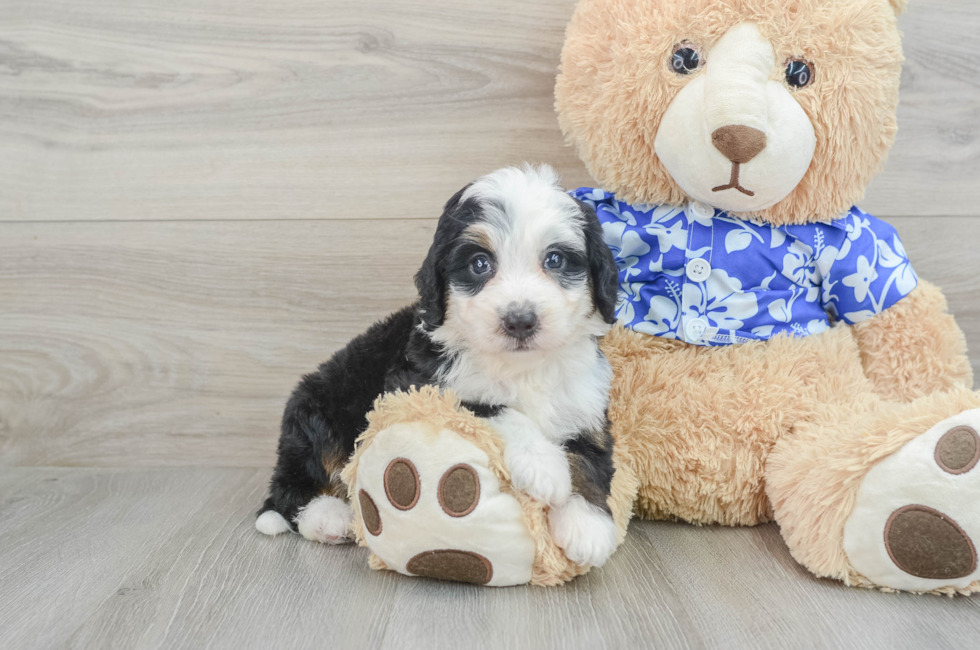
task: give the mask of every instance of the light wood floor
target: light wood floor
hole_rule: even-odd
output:
[[[482,589],[371,572],[363,548],[325,548],[293,537],[267,540],[251,527],[273,463],[280,408],[298,377],[375,319],[413,299],[411,276],[423,257],[442,202],[472,178],[504,164],[546,160],[560,169],[570,187],[590,181],[557,129],[550,96],[564,30],[575,0],[0,0],[0,649],[30,648],[629,647],[976,647],[980,600],[868,593],[814,578],[792,560],[774,525],[734,530],[634,521],[626,543],[605,567],[560,589]],[[875,181],[861,207],[896,224],[919,274],[943,287],[980,365],[980,54],[980,5],[969,0],[916,0],[901,22],[907,38],[899,137],[885,173]]]

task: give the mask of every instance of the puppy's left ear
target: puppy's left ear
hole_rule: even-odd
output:
[[[618,268],[611,250],[604,241],[601,225],[592,207],[580,201],[576,200],[585,221],[585,231],[588,263],[594,306],[606,323],[613,324],[615,320],[615,311],[618,293]]]

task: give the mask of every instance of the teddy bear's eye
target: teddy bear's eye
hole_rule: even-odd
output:
[[[786,80],[789,85],[798,88],[803,88],[811,84],[813,80],[813,68],[811,64],[799,59],[795,59],[788,62],[786,70]]]
[[[672,70],[676,73],[683,75],[691,74],[703,65],[703,61],[697,49],[691,44],[685,41],[676,46],[672,55],[670,63]]]

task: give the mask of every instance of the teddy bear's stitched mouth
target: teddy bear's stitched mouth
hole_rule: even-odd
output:
[[[739,182],[740,163],[736,162],[732,162],[732,171],[730,180],[727,185],[717,186],[712,189],[713,192],[717,192],[730,189],[734,189],[748,196],[754,196],[755,193],[741,186]]]

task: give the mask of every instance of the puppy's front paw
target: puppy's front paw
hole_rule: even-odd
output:
[[[517,488],[537,500],[550,505],[558,505],[564,503],[571,493],[571,477],[566,455],[560,448],[552,443],[543,440],[524,444],[508,444],[505,450],[505,462],[511,475],[511,482]]]
[[[601,567],[616,549],[617,531],[611,515],[590,504],[579,494],[571,496],[564,505],[552,508],[549,514],[549,521],[551,533],[555,541],[564,551],[569,560],[577,564]]]
[[[328,544],[341,544],[350,541],[351,537],[350,524],[352,520],[352,512],[350,506],[340,499],[326,495],[322,495],[312,500],[300,510],[295,519],[300,534],[307,539]]]

